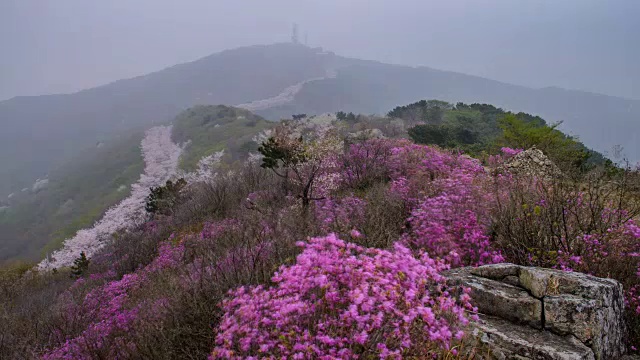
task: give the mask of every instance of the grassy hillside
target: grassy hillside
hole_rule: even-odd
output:
[[[71,236],[79,229],[89,226],[100,217],[106,209],[128,196],[131,184],[135,182],[143,171],[143,161],[140,151],[140,142],[143,136],[143,131],[136,131],[131,134],[118,140],[89,149],[69,163],[54,170],[50,175],[48,186],[38,191],[31,188],[17,193],[7,202],[8,209],[0,213],[0,261],[19,258],[31,260],[38,260],[47,252],[59,247],[62,241]]]
[[[512,111],[536,113],[553,122],[564,120],[563,129],[574,135],[578,135],[585,144],[601,152],[608,151],[615,145],[622,145],[631,160],[640,159],[640,143],[636,129],[640,111],[640,101],[554,88],[534,89],[511,85],[477,77],[422,67],[416,68],[346,58],[300,45],[278,44],[240,48],[222,52],[188,63],[178,65],[153,73],[82,91],[74,94],[20,97],[0,102],[0,153],[5,155],[0,160],[0,198],[17,191],[70,160],[80,152],[99,141],[110,142],[113,137],[139,127],[170,120],[182,111],[197,104],[238,104],[273,97],[288,87],[308,79],[325,76],[327,70],[337,70],[337,77],[307,83],[291,103],[259,112],[262,117],[275,120],[296,113],[317,114],[342,110],[360,113],[384,113],[397,104],[409,103],[426,98],[473,103],[491,103]]]
[[[618,280],[625,289],[626,325],[614,330],[625,331],[626,348],[640,347],[640,328],[638,259],[640,199],[638,172],[631,169],[594,168],[580,178],[548,177],[525,173],[503,176],[504,166],[521,161],[513,148],[484,162],[452,149],[414,143],[404,138],[401,126],[419,124],[450,126],[465,124],[464,130],[477,131],[478,144],[508,135],[500,122],[511,115],[536,129],[545,129],[544,120],[527,114],[505,114],[493,106],[436,103],[447,107],[443,112],[426,102],[401,107],[391,112],[406,120],[344,114],[334,123],[331,117],[285,122],[262,147],[264,163],[234,163],[212,183],[188,186],[170,202],[170,217],[162,214],[120,236],[88,261],[79,261],[72,271],[26,273],[24,267],[0,268],[0,339],[0,358],[14,358],[33,353],[48,359],[89,358],[156,359],[260,357],[266,354],[289,359],[304,353],[309,358],[335,357],[384,358],[390,350],[409,358],[468,359],[491,353],[468,325],[474,304],[460,286],[437,275],[446,269],[505,262],[589,273]],[[193,142],[183,167],[193,166],[192,158],[217,150],[224,125],[242,138],[264,121],[237,109],[219,106],[195,108],[182,114],[175,122],[175,140]],[[544,337],[566,336],[566,331],[549,327]],[[353,136],[357,130],[362,135],[387,135],[385,139]],[[512,146],[525,147],[529,138],[521,137]],[[577,339],[587,348],[599,350],[588,341]],[[492,314],[485,307],[479,313]]]
[[[47,188],[37,191],[30,189],[17,193],[10,199],[0,204],[5,207],[0,213],[0,260],[24,258],[35,261],[45,253],[58,248],[63,240],[73,235],[78,229],[90,226],[109,207],[128,195],[130,184],[136,181],[143,169],[139,146],[143,131],[139,131],[115,142],[93,147],[74,160],[52,172]],[[423,101],[398,107],[389,112],[389,117],[403,120],[404,126],[387,117],[358,116],[340,125],[344,132],[356,132],[367,129],[378,128],[393,136],[412,137],[416,142],[458,148],[473,155],[495,153],[499,138],[503,131],[499,123],[507,112],[491,105],[459,103],[455,105],[436,101]],[[185,110],[173,120],[173,141],[186,145],[179,166],[186,171],[194,171],[202,157],[224,150],[223,161],[228,167],[246,158],[248,153],[257,151],[259,144],[252,139],[266,129],[272,128],[276,124],[245,110],[222,105],[214,106],[201,105]],[[546,127],[547,123],[542,118],[519,112],[516,118],[539,127]],[[445,132],[445,138],[433,140],[433,133],[440,137]],[[596,153],[592,153],[593,158],[601,161],[602,157]],[[581,143],[575,142],[580,149],[588,150]]]
[[[497,153],[501,147],[519,147],[528,148],[536,146],[547,154],[554,162],[562,167],[583,167],[595,164],[603,164],[606,158],[600,153],[590,149],[576,138],[567,135],[559,130],[557,124],[549,124],[543,118],[525,113],[512,113],[488,104],[474,104],[468,105],[460,102],[455,105],[435,100],[422,100],[408,105],[396,107],[388,113],[388,116],[402,119],[413,125],[408,131],[412,139],[418,143],[458,149],[475,156]]]
[[[17,191],[99,141],[105,141],[138,127],[168,121],[185,109],[198,104],[238,104],[273,97],[289,86],[305,80],[324,76],[327,70],[337,70],[337,77],[307,83],[292,103],[263,111],[258,114],[275,120],[296,113],[317,114],[342,110],[360,113],[384,113],[397,104],[413,102],[423,98],[440,99],[452,102],[491,103],[512,111],[536,113],[553,122],[564,120],[563,129],[580,137],[585,144],[602,152],[610,150],[613,145],[623,145],[632,160],[640,159],[640,149],[636,127],[640,112],[640,101],[554,88],[531,89],[458,73],[446,72],[423,67],[415,68],[347,58],[299,45],[278,44],[240,48],[222,52],[188,63],[178,65],[153,73],[82,91],[74,94],[20,97],[0,102],[0,153],[5,154],[0,160],[0,197]]]
[[[201,158],[222,150],[226,152],[226,161],[234,161],[241,158],[245,158],[248,152],[257,150],[259,144],[251,139],[262,131],[275,125],[248,111],[237,108],[220,105],[218,106],[197,106],[183,112],[174,121],[173,140],[178,143],[188,143],[181,158],[180,166],[183,170],[192,171],[196,169],[198,162]]]
[[[4,208],[0,212],[0,262],[19,259],[40,260],[46,253],[59,248],[63,240],[74,235],[77,230],[91,226],[110,207],[129,195],[130,185],[136,181],[145,167],[140,152],[140,143],[144,132],[140,130],[111,143],[99,143],[71,161],[53,170],[49,177],[47,186],[37,192],[31,188],[17,192],[9,199],[0,203]],[[245,159],[249,151],[257,151],[258,145],[251,138],[275,124],[245,110],[226,106],[196,106],[180,114],[174,121],[173,139],[178,143],[187,144],[179,166],[186,171],[196,170],[199,159],[221,150],[225,150],[224,162],[229,165],[238,160]]]
[[[287,87],[307,79],[322,76],[332,57],[327,55],[319,55],[318,51],[300,45],[286,44],[247,47],[222,52],[188,63],[178,65],[153,73],[66,95],[20,97],[0,102],[0,153],[4,155],[0,159],[0,196],[4,196],[19,189],[74,157],[84,149],[100,141],[106,141],[139,127],[169,121],[181,111],[197,104],[238,104],[275,96]]]
[[[325,112],[350,111],[356,113],[383,114],[399,104],[408,104],[424,99],[438,99],[454,103],[461,101],[467,103],[488,103],[517,113],[522,112],[538,114],[552,123],[563,121],[561,129],[569,134],[576,136],[589,147],[603,153],[610,152],[613,146],[621,144],[630,160],[640,160],[640,140],[637,129],[640,116],[640,101],[555,88],[532,89],[459,73],[440,71],[424,67],[417,68],[369,62],[361,62],[339,69],[336,78],[322,80],[309,83],[298,93],[292,103],[257,113],[267,118],[274,119],[298,113],[316,114]]]

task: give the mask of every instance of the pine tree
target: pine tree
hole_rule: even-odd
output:
[[[74,264],[71,268],[71,276],[77,278],[81,277],[88,269],[89,264],[89,260],[86,256],[84,252],[81,252],[79,257],[74,260]]]

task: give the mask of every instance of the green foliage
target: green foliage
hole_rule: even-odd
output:
[[[29,271],[32,270],[35,264],[27,262],[19,261],[13,261],[6,264],[0,267],[0,296],[7,296],[6,291],[13,285],[22,277]]]
[[[499,119],[499,125],[502,130],[502,134],[496,140],[496,145],[514,148],[522,148],[526,149],[534,146],[541,150],[552,160],[558,165],[565,169],[576,168],[582,168],[589,157],[590,154],[584,146],[573,138],[566,135],[557,129],[560,124],[556,124],[549,126],[543,125],[541,126],[533,122],[527,122],[520,119],[514,114],[508,113]]]
[[[277,169],[280,167],[288,167],[297,165],[306,161],[306,156],[304,150],[304,146],[302,138],[300,138],[286,142],[278,140],[274,137],[270,137],[257,149],[263,156],[263,162],[260,167],[271,169]]]
[[[88,270],[90,261],[86,256],[84,252],[81,252],[79,257],[75,259],[73,264],[71,267],[71,277],[78,278],[84,275],[87,271]]]
[[[247,153],[254,152],[254,153],[258,151],[259,145],[256,141],[252,140],[249,140],[239,146],[239,151],[242,153]]]
[[[174,121],[172,137],[176,143],[188,144],[181,156],[179,167],[189,172],[195,170],[201,158],[223,150],[230,155],[231,160],[241,160],[247,156],[246,146],[253,141],[253,137],[264,130],[270,128],[273,124],[250,112],[242,109],[219,105],[221,106],[196,106],[181,113]],[[255,150],[255,142],[253,142],[253,150]]]
[[[173,207],[179,199],[181,190],[186,186],[186,182],[183,178],[179,178],[175,183],[170,180],[167,181],[165,185],[151,188],[151,191],[146,200],[145,209],[148,213],[168,215]]]
[[[404,106],[399,106],[395,108],[388,113],[388,116],[402,119],[413,122],[424,122],[428,124],[441,124],[444,120],[444,114],[446,110],[452,110],[452,105],[446,102],[437,100],[422,100],[415,103]]]
[[[10,259],[39,260],[47,253],[59,248],[64,240],[74,235],[77,230],[91,226],[109,208],[128,196],[130,187],[139,177],[145,167],[140,151],[140,142],[144,135],[142,129],[113,142],[105,142],[104,146],[86,149],[81,156],[52,172],[49,177],[49,188],[36,193],[30,191],[18,192],[10,201],[10,208],[0,213],[0,263]],[[184,144],[191,139],[181,159],[181,166],[189,170],[195,169],[200,158],[224,149],[226,153],[225,160],[235,161],[247,156],[248,150],[257,151],[257,143],[251,140],[255,135],[274,125],[245,110],[221,106],[198,106],[184,112],[174,121],[173,140]]]
[[[346,113],[342,111],[338,111],[340,112],[336,112],[336,119],[340,121],[344,121],[348,122],[352,124],[357,122],[358,120],[358,115],[357,115],[352,112]]]
[[[413,127],[408,130],[409,135],[413,141],[419,144],[433,144],[441,146],[445,146],[449,141],[449,133],[448,128],[441,125],[436,125],[426,124],[424,125],[418,125]]]
[[[587,148],[574,138],[563,134],[558,128],[558,124],[549,126],[541,117],[523,113],[511,113],[487,104],[470,104],[458,103],[453,107],[436,102],[423,100],[406,106],[397,107],[388,114],[410,121],[417,116],[423,122],[430,106],[445,109],[442,118],[442,123],[437,124],[428,122],[414,126],[408,130],[409,135],[416,143],[436,145],[449,148],[456,148],[475,156],[485,153],[497,153],[501,147],[521,148],[525,149],[535,146],[544,152],[563,170],[583,172],[593,165],[602,165],[608,162],[601,154]]]
[[[477,143],[479,137],[477,132],[461,126],[441,125],[426,124],[424,125],[417,125],[407,131],[414,142],[421,144],[434,144],[443,147],[449,147],[460,148]]]
[[[40,260],[44,254],[58,248],[66,238],[73,236],[77,230],[90,226],[109,208],[128,196],[130,187],[139,177],[143,170],[144,164],[140,151],[140,142],[143,137],[142,129],[113,142],[106,142],[103,146],[86,149],[72,161],[55,169],[49,176],[49,187],[34,194],[30,189],[17,193],[10,201],[10,209],[0,214],[0,263],[11,259]]]

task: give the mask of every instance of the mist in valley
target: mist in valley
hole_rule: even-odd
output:
[[[640,49],[640,2],[633,0],[484,0],[168,1],[164,0],[62,1],[6,0],[0,2],[0,241],[0,359],[45,359],[412,358],[625,359],[640,348]]]
[[[0,100],[20,95],[35,95],[72,92],[147,73],[236,47],[290,41],[292,23],[299,23],[301,43],[307,41],[310,46],[320,46],[345,56],[413,66],[419,65],[480,76],[509,83],[534,87],[554,86],[638,99],[640,91],[634,84],[640,83],[640,48],[634,45],[634,38],[640,31],[637,18],[640,14],[640,4],[632,0],[599,1],[595,0],[535,1],[479,0],[427,1],[416,0],[388,1],[383,0],[271,1],[218,1],[192,0],[185,4],[168,1],[137,0],[133,2],[121,0],[93,3],[77,0],[53,2],[7,0],[0,3],[0,42],[3,52],[0,62]]]

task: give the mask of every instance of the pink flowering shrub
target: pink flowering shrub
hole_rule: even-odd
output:
[[[523,151],[523,149],[515,149],[507,147],[502,147],[499,154],[490,155],[483,158],[486,165],[494,169],[499,167],[512,158]]]
[[[428,252],[431,257],[443,259],[452,266],[474,266],[502,262],[504,259],[500,252],[493,247],[488,236],[490,221],[488,215],[494,199],[486,196],[485,189],[476,182],[474,177],[468,173],[454,173],[451,178],[436,181],[442,190],[440,194],[422,199],[413,210],[408,220],[409,224],[409,231],[404,238],[411,246]]]
[[[501,150],[502,154],[503,154],[507,157],[512,157],[522,152],[524,150],[522,149],[515,149],[507,147],[502,147]]]
[[[635,220],[640,201],[611,181],[574,184],[569,180],[523,179],[486,170],[479,161],[462,154],[401,140],[377,139],[351,144],[342,154],[341,145],[315,143],[315,151],[300,153],[311,160],[280,175],[272,171],[244,168],[241,175],[220,176],[212,183],[190,189],[172,216],[154,220],[117,237],[109,251],[93,257],[86,276],[56,293],[54,325],[44,322],[51,331],[35,350],[46,359],[138,358],[291,358],[454,358],[467,350],[460,341],[474,312],[467,290],[450,287],[439,273],[451,267],[474,266],[505,261],[584,272],[617,279],[624,284],[632,341],[640,345],[640,229]],[[498,166],[521,150],[504,148],[484,165]],[[310,236],[317,236],[304,243],[295,243]],[[11,354],[26,353],[16,347]]]
[[[427,251],[432,257],[441,258],[452,266],[477,266],[505,261],[500,252],[492,247],[487,231],[487,226],[479,222],[478,216],[474,211],[464,209],[464,204],[456,203],[456,199],[445,195],[426,199],[412,212],[412,216],[409,220],[411,227],[411,233],[406,238],[412,246]]]
[[[503,261],[501,253],[492,247],[488,234],[490,225],[489,210],[495,201],[488,188],[493,182],[478,161],[454,152],[444,151],[424,145],[407,144],[393,149],[391,190],[405,199],[411,210],[406,235],[402,238],[413,248],[428,252],[431,257],[442,259],[452,266],[479,265]]]
[[[607,229],[605,233],[584,234],[579,240],[579,244],[568,250],[559,250],[556,267],[569,271],[576,271],[591,274],[596,276],[613,278],[621,282],[625,291],[625,300],[627,308],[627,318],[632,346],[640,346],[640,235],[639,228],[635,221],[630,220],[625,223],[615,225]]]
[[[310,239],[309,244],[299,243],[304,248],[295,265],[281,268],[272,278],[273,286],[242,287],[231,292],[223,304],[225,312],[221,322],[212,359],[271,358],[313,359],[320,358],[358,358],[365,355],[386,358],[399,358],[403,356],[430,357],[452,347],[453,343],[464,336],[463,330],[469,319],[466,310],[474,310],[465,291],[457,300],[438,272],[448,267],[443,262],[435,261],[423,254],[417,259],[411,251],[400,244],[396,244],[393,250],[366,249],[341,240],[332,234],[325,237]]]
[[[319,224],[321,231],[325,233],[334,233],[345,234],[355,228],[362,228],[362,224],[364,223],[366,200],[353,196],[347,196],[340,199],[327,198],[316,202],[315,207],[315,216]]]
[[[574,184],[567,180],[554,182],[532,178],[513,178],[503,184],[509,193],[497,203],[492,228],[494,235],[494,245],[501,250],[507,261],[532,266],[549,267],[586,273],[601,277],[613,278],[621,282],[626,292],[626,300],[629,310],[629,327],[632,331],[640,325],[640,312],[637,306],[637,290],[640,285],[640,275],[638,271],[640,264],[640,230],[635,219],[640,212],[635,198],[625,184],[628,180],[617,178],[605,173],[586,176],[580,183]],[[633,345],[640,345],[640,332],[631,335]]]
[[[625,305],[627,306],[628,329],[630,333],[630,338],[632,342],[632,350],[637,351],[640,346],[640,284],[636,284],[627,290],[625,300]]]
[[[548,266],[597,274],[611,272],[603,270],[608,267],[612,258],[621,256],[630,258],[624,263],[638,263],[634,260],[640,250],[639,238],[640,234],[628,211],[619,207],[617,203],[605,197],[598,198],[597,194],[549,184],[544,181],[534,180],[514,181],[510,186],[509,198],[499,204],[493,229],[496,233],[496,243],[504,250],[508,260],[536,266]],[[632,264],[630,270],[638,266]]]
[[[421,198],[437,195],[444,190],[441,186],[443,183],[435,180],[449,179],[456,174],[467,174],[471,176],[485,176],[484,170],[479,161],[452,151],[441,150],[428,146],[409,143],[392,149],[393,156],[389,164],[391,172],[392,189],[402,195],[409,201],[414,203]]]
[[[165,300],[156,301],[151,299],[141,301],[137,303],[131,301],[131,295],[142,288],[152,275],[163,269],[174,267],[179,264],[184,252],[184,247],[180,245],[174,246],[169,243],[163,243],[160,247],[158,256],[151,264],[137,272],[125,275],[119,280],[106,281],[102,286],[96,287],[88,292],[79,304],[69,301],[65,310],[65,317],[72,321],[87,323],[86,327],[76,336],[65,339],[61,345],[45,353],[42,358],[49,360],[58,359],[92,359],[98,357],[117,358],[135,350],[135,345],[129,341],[128,335],[134,328],[135,324],[141,316],[147,320],[160,314],[166,302]],[[111,270],[105,279],[115,274]],[[85,280],[79,279],[78,285],[82,284]],[[70,293],[66,297],[71,300]]]
[[[151,263],[117,280],[115,271],[111,270],[104,274],[91,274],[88,279],[79,279],[61,301],[65,304],[65,319],[72,323],[57,334],[56,345],[47,350],[42,356],[47,359],[141,358],[156,358],[160,355],[179,359],[182,353],[177,348],[192,354],[201,349],[200,354],[210,352],[213,344],[214,334],[210,332],[212,319],[215,315],[220,301],[228,290],[244,284],[264,283],[270,279],[274,266],[274,259],[280,265],[288,255],[285,247],[270,240],[275,230],[267,223],[261,220],[254,224],[245,219],[241,227],[238,220],[227,219],[204,223],[199,232],[185,232],[171,235],[169,241],[160,243],[157,256]],[[166,350],[174,351],[170,357]],[[174,329],[166,333],[165,328]]]
[[[360,189],[368,187],[377,182],[384,181],[388,179],[390,171],[389,161],[391,160],[393,148],[405,143],[402,141],[383,139],[374,139],[351,144],[340,160],[343,186],[352,189]]]

